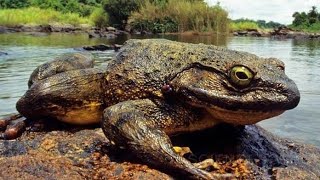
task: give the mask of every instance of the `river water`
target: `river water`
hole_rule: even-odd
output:
[[[207,36],[183,36],[173,35],[145,37],[147,36],[135,36],[121,37],[112,40],[104,39],[89,39],[86,34],[52,34],[48,35],[42,34],[38,35],[23,33],[15,33],[13,34],[0,34],[0,54],[5,51],[9,55],[0,55],[0,116],[4,116],[11,113],[15,112],[15,103],[27,88],[27,82],[30,74],[35,67],[64,53],[76,52],[79,47],[87,45],[122,43],[129,38],[165,38],[178,41],[211,44],[228,47],[232,49],[250,52],[265,57],[274,57],[279,58],[285,62],[287,75],[297,83],[301,93],[301,101],[298,107],[279,116],[259,123],[263,127],[276,134],[283,137],[288,137],[297,141],[314,144],[320,148],[320,47],[320,42],[308,40],[277,39],[267,38],[241,37]],[[93,53],[96,59],[97,66],[102,66],[116,54],[112,51],[106,51],[102,53],[97,52]]]

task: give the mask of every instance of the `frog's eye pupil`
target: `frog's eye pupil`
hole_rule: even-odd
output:
[[[236,74],[235,74],[239,79],[244,80],[248,79],[248,76],[243,72],[236,72]]]

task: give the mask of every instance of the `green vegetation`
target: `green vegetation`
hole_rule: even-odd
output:
[[[210,6],[203,0],[112,0],[21,0],[0,0],[0,25],[39,24],[57,23],[78,25],[83,23],[94,25],[100,27],[113,26],[123,30],[142,31],[157,33],[177,33],[188,32],[199,33],[204,32],[227,33],[230,31],[238,31],[252,29],[266,29],[279,27],[281,24],[273,22],[268,22],[261,20],[256,21],[247,19],[240,19],[232,21],[228,18],[228,12],[221,7],[219,3],[213,6]],[[298,28],[319,29],[319,15],[315,8],[308,13],[297,13],[293,16],[296,18],[292,26]]]
[[[124,29],[127,23],[127,21],[132,12],[137,11],[144,1],[140,0],[105,0],[103,4],[103,7],[105,11],[109,14],[109,23],[118,28],[120,28]]]
[[[76,25],[83,24],[89,24],[91,23],[89,19],[81,17],[77,14],[73,13],[61,13],[54,10],[47,9],[45,10],[39,8],[35,8],[32,7],[25,9],[5,9],[0,11],[0,23],[1,25],[12,26],[22,24],[39,24],[60,23]]]
[[[320,14],[315,6],[313,6],[311,10],[308,13],[304,12],[296,12],[291,16],[295,18],[294,19],[292,23],[293,24],[289,26],[292,28],[298,30],[310,32],[319,32],[320,30]]]
[[[231,23],[231,30],[234,31],[253,29],[257,29],[255,30],[262,29],[271,29],[276,28],[284,25],[271,21],[267,22],[263,20],[257,20],[257,21],[249,19],[236,19],[238,20],[233,20]]]
[[[95,8],[100,6],[101,2],[101,0],[67,0],[69,1],[63,0],[0,0],[0,9],[12,9],[30,7],[38,7],[42,9],[51,9],[65,13],[76,13],[80,15],[81,16],[88,16],[93,12]]]
[[[54,22],[61,23],[79,24],[86,23],[90,24],[93,23],[98,27],[102,27],[110,25],[122,29],[129,27],[133,30],[142,31],[147,31],[156,33],[163,32],[184,32],[188,31],[201,32],[228,32],[229,24],[228,13],[218,4],[210,8],[207,3],[202,0],[181,0],[177,1],[173,0],[67,0],[0,0],[0,25],[6,25],[29,24],[46,24]]]
[[[197,1],[193,0],[182,0],[178,1],[172,0],[153,0],[149,1],[145,1],[142,5],[139,10],[132,13],[128,21],[134,30],[135,29],[141,31],[150,31],[155,33],[166,32],[184,32],[188,31],[201,32],[228,32],[229,25],[228,14],[225,10],[221,8],[219,4],[212,7],[210,7],[204,2],[200,0]]]
[[[94,25],[101,28],[101,27],[105,27],[108,26],[109,22],[109,14],[101,8],[96,8],[92,13],[90,16],[90,20],[94,23]]]
[[[231,31],[240,31],[252,29],[258,30],[259,28],[258,24],[256,22],[244,21],[242,22],[231,22]]]

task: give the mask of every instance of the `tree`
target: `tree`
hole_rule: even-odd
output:
[[[306,13],[305,12],[299,13],[300,12],[295,12],[292,17],[294,17],[293,23],[291,23],[295,26],[307,25],[308,23],[308,17]]]
[[[29,5],[29,1],[27,0],[0,0],[0,9],[11,8],[21,8],[28,7]]]
[[[144,0],[107,0],[103,3],[103,7],[105,11],[109,14],[109,18],[110,24],[111,24],[118,28],[123,29],[124,29],[126,24],[127,24],[128,18],[131,14],[133,11],[137,11]]]
[[[312,6],[312,8],[307,15],[308,15],[309,24],[313,24],[317,22],[318,18],[318,14],[317,10],[315,6]]]

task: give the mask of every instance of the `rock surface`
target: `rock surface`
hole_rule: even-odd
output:
[[[118,51],[122,46],[123,45],[115,44],[110,45],[102,44],[98,44],[100,45],[86,46],[82,47],[83,50],[90,51],[102,51],[111,50]]]
[[[172,177],[152,167],[146,165],[140,164],[140,161],[127,151],[113,146],[103,134],[100,128],[94,128],[85,129],[77,127],[71,127],[65,126],[56,128],[51,126],[46,131],[36,132],[32,132],[29,130],[19,138],[15,140],[5,141],[0,141],[0,177],[4,179],[124,179],[172,179]],[[218,173],[232,173],[236,179],[320,179],[320,150],[312,146],[299,144],[290,140],[282,139],[274,136],[257,126],[233,127],[222,125],[203,132],[177,136],[172,138],[174,146],[189,146],[193,152],[183,155],[193,162],[198,162],[208,158],[212,158],[216,161],[216,165],[212,168],[208,170]]]
[[[0,51],[0,56],[8,55],[8,53]]]
[[[105,28],[92,28],[91,30],[87,31],[89,39],[90,38],[102,38],[113,39],[117,37],[119,35],[129,34],[127,32],[119,30],[113,27],[107,27]]]
[[[281,27],[275,29],[271,32],[270,33],[272,37],[277,38],[288,38],[301,40],[306,39],[312,39],[319,40],[320,38],[320,34],[318,33],[313,33],[303,32],[295,31],[292,29],[285,26],[281,26]]]

